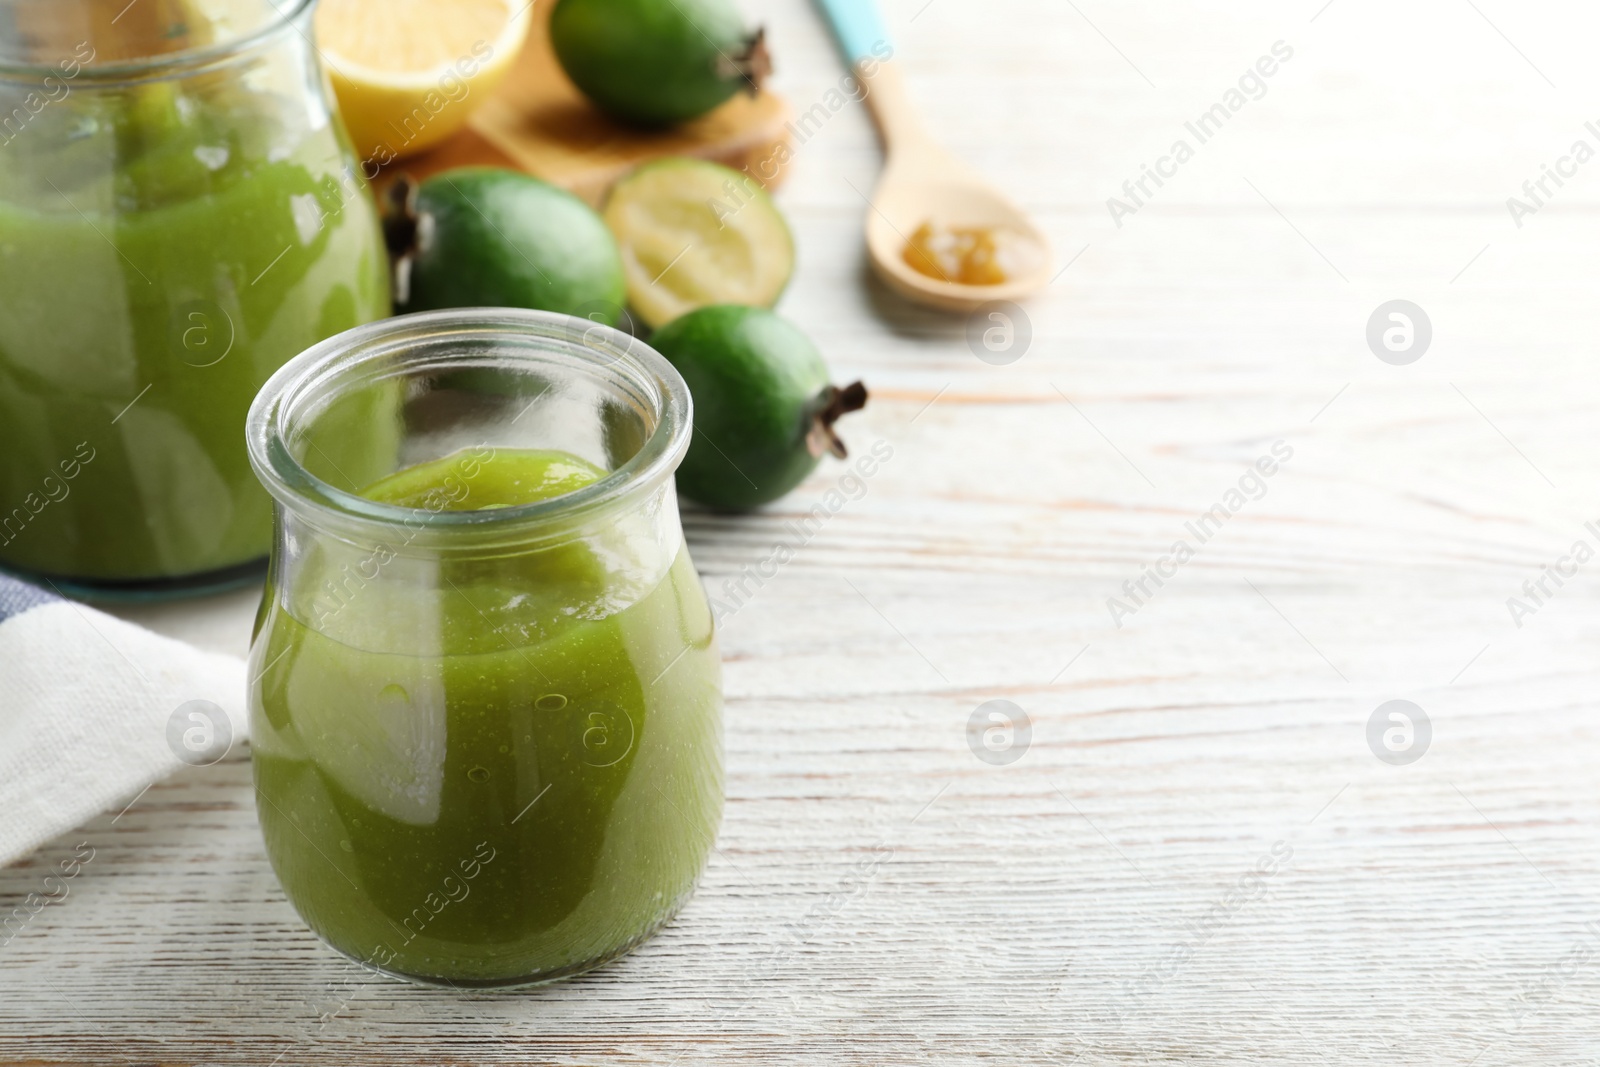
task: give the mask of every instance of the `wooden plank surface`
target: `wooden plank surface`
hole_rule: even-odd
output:
[[[1596,15],[1574,4],[1136,3],[894,0],[886,13],[914,92],[942,136],[1036,211],[1062,254],[1063,274],[1027,312],[1033,339],[1014,363],[975,359],[965,326],[899,305],[868,278],[859,225],[879,155],[860,108],[843,109],[799,149],[780,201],[795,224],[802,264],[782,307],[824,346],[840,380],[865,377],[875,397],[845,431],[855,449],[888,441],[894,456],[723,628],[728,700],[727,817],[700,892],[676,923],[630,958],[543,992],[456,995],[366,979],[312,939],[284,900],[262,855],[245,763],[227,763],[167,781],[0,876],[0,905],[12,907],[82,841],[96,850],[63,903],[46,908],[0,954],[0,1061],[63,1064],[909,1064],[1348,1063],[1593,1065],[1600,1056],[1599,819],[1600,560],[1581,568],[1517,626],[1506,605],[1600,521],[1595,427],[1600,160],[1587,165],[1518,228],[1504,202],[1585,133],[1600,75],[1588,57]],[[1120,229],[1105,205],[1280,39],[1295,56]],[[784,504],[748,519],[685,514],[691,548],[712,592],[770,551],[783,525],[839,483],[829,465]],[[1119,628],[1106,608],[1280,440],[1294,455]],[[779,61],[778,87],[802,112],[839,79],[826,38],[804,3],[762,4]],[[214,647],[243,650],[253,596],[127,614]],[[1430,351],[1409,367],[1384,364],[1366,346],[1367,317],[1396,297],[1417,302],[1434,325]],[[1367,720],[1389,699],[1415,701],[1433,724],[1429,749],[1409,766],[1382,763],[1367,746]],[[968,717],[995,698],[1027,710],[1032,742],[1014,764],[990,766],[968,749]]]

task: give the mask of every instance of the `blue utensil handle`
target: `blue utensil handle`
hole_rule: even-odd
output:
[[[877,0],[815,0],[829,22],[846,61],[852,69],[870,56],[883,60],[890,52],[888,34],[878,8]]]

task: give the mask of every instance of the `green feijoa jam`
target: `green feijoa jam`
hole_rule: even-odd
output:
[[[242,433],[251,402],[270,375],[295,354],[336,333],[389,315],[388,271],[376,212],[336,123],[308,126],[305,105],[225,68],[200,77],[73,89],[31,119],[0,161],[0,509],[0,565],[91,585],[162,583],[246,566],[268,554],[272,525],[270,500],[251,473]],[[10,115],[17,87],[0,85],[0,115]]]
[[[720,666],[709,609],[681,544],[661,575],[617,570],[618,547],[630,536],[626,517],[589,537],[525,551],[419,561],[434,577],[419,585],[396,576],[415,560],[377,556],[368,580],[309,557],[297,578],[311,590],[332,589],[297,614],[274,597],[253,648],[252,745],[259,815],[269,856],[289,899],[312,929],[335,949],[393,974],[459,986],[518,985],[576,974],[628,950],[664,923],[689,897],[716,835],[722,802]],[[481,448],[410,467],[373,483],[363,496],[404,507],[465,511],[511,508],[579,491],[605,474],[576,456],[550,451]]]

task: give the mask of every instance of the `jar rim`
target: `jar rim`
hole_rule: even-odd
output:
[[[289,0],[280,6],[279,0],[268,0],[274,15],[254,29],[221,43],[102,65],[85,64],[74,77],[90,83],[109,85],[159,79],[175,74],[195,72],[227,62],[271,43],[288,30],[293,30],[306,38],[307,45],[321,55],[314,41],[295,25],[319,0]],[[0,55],[0,80],[36,79],[59,75],[58,64],[24,63],[9,61]]]
[[[303,511],[309,506],[318,513],[373,532],[404,524],[412,528],[437,531],[515,531],[521,540],[529,530],[567,520],[586,518],[650,491],[672,476],[688,448],[692,423],[692,400],[685,380],[667,359],[633,336],[586,319],[513,307],[446,309],[394,316],[338,333],[299,354],[278,369],[257,394],[246,419],[248,458],[262,483],[281,505]],[[639,450],[607,475],[580,489],[535,503],[481,510],[434,510],[379,502],[333,486],[314,475],[294,456],[286,442],[296,403],[306,401],[319,389],[364,363],[379,365],[425,339],[431,348],[454,339],[480,341],[496,336],[538,339],[544,352],[559,351],[581,358],[599,370],[633,371],[632,384],[649,384],[655,424]],[[515,348],[502,353],[516,359]]]

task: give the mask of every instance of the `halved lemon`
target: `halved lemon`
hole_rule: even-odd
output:
[[[629,301],[643,321],[655,329],[696,308],[720,304],[771,307],[782,293],[792,273],[795,255],[792,236],[785,220],[763,188],[746,174],[701,159],[669,158],[644,165],[618,182],[611,190],[602,213],[621,251]]]
[[[379,165],[428,149],[457,131],[505,77],[525,41],[531,21],[533,4],[530,0],[321,0],[315,16],[316,41],[327,66],[343,117],[361,158]]]

